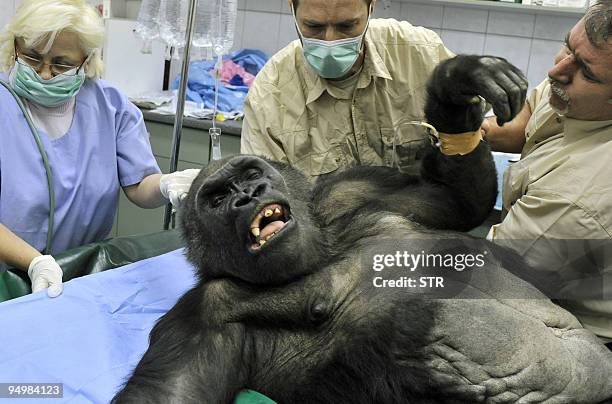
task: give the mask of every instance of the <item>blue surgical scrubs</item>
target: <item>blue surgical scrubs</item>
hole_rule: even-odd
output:
[[[112,227],[117,207],[120,188],[138,183],[148,175],[160,172],[152,152],[142,114],[119,90],[103,80],[87,79],[77,96],[74,115],[71,127],[66,134],[53,140],[43,131],[39,129],[40,136],[48,155],[55,192],[55,221],[52,247],[50,253],[57,253],[70,248],[106,238]],[[42,158],[22,112],[11,95],[4,87],[0,85],[0,222],[39,251],[44,250],[48,229],[49,207],[48,187]],[[0,78],[6,81],[8,76],[4,73]]]

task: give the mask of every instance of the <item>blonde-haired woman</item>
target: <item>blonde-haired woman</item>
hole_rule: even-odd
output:
[[[57,253],[73,247],[106,238],[111,229],[121,187],[132,202],[144,208],[153,208],[166,204],[169,198],[176,204],[187,190],[197,170],[190,170],[162,176],[152,153],[141,112],[118,89],[98,78],[102,71],[101,49],[104,41],[104,26],[95,9],[83,0],[23,0],[15,15],[0,38],[0,61],[4,72],[0,76],[22,101],[38,132],[48,158],[55,197],[54,222],[51,248],[46,254]],[[52,256],[40,254],[46,244],[50,214],[49,188],[41,154],[22,111],[12,93],[0,85],[0,246],[0,261],[28,271],[34,292],[48,287],[48,296],[58,296],[62,290],[62,271]]]

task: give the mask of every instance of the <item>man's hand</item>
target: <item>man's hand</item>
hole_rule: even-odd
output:
[[[428,97],[425,109],[428,120],[440,131],[447,133],[458,133],[477,130],[481,123],[486,108],[480,97],[492,105],[497,121],[500,126],[514,118],[523,108],[528,87],[528,83],[522,72],[504,59],[492,56],[464,55],[458,55],[439,64],[433,72],[428,83]]]
[[[163,196],[168,199],[175,209],[178,209],[190,188],[191,184],[200,171],[200,169],[187,169],[182,171],[178,171],[168,174],[162,175],[160,181],[160,190]]]
[[[62,293],[63,289],[62,277],[64,272],[51,255],[42,255],[33,259],[30,264],[28,270],[28,274],[32,283],[32,292],[34,293],[47,288],[47,293],[49,297],[57,297]]]

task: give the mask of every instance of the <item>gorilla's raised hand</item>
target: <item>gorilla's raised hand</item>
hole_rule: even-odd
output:
[[[441,62],[434,70],[427,85],[428,97],[425,108],[425,113],[428,121],[440,131],[446,133],[460,133],[475,130],[479,128],[484,117],[485,106],[480,97],[484,99],[493,106],[493,110],[497,117],[497,122],[500,126],[514,118],[522,108],[525,100],[528,84],[526,78],[520,70],[502,58],[491,56],[465,55],[459,55],[453,58]]]

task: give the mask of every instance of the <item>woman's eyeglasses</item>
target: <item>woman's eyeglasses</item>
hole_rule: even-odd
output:
[[[68,75],[70,76],[77,75],[82,67],[88,59],[87,57],[80,65],[74,65],[51,63],[46,63],[40,58],[29,56],[22,53],[18,52],[16,45],[15,47],[15,56],[16,62],[23,65],[22,61],[26,63],[30,67],[38,72],[42,69],[44,65],[48,65],[50,69],[53,76],[61,75]],[[73,73],[70,71],[76,69]]]

